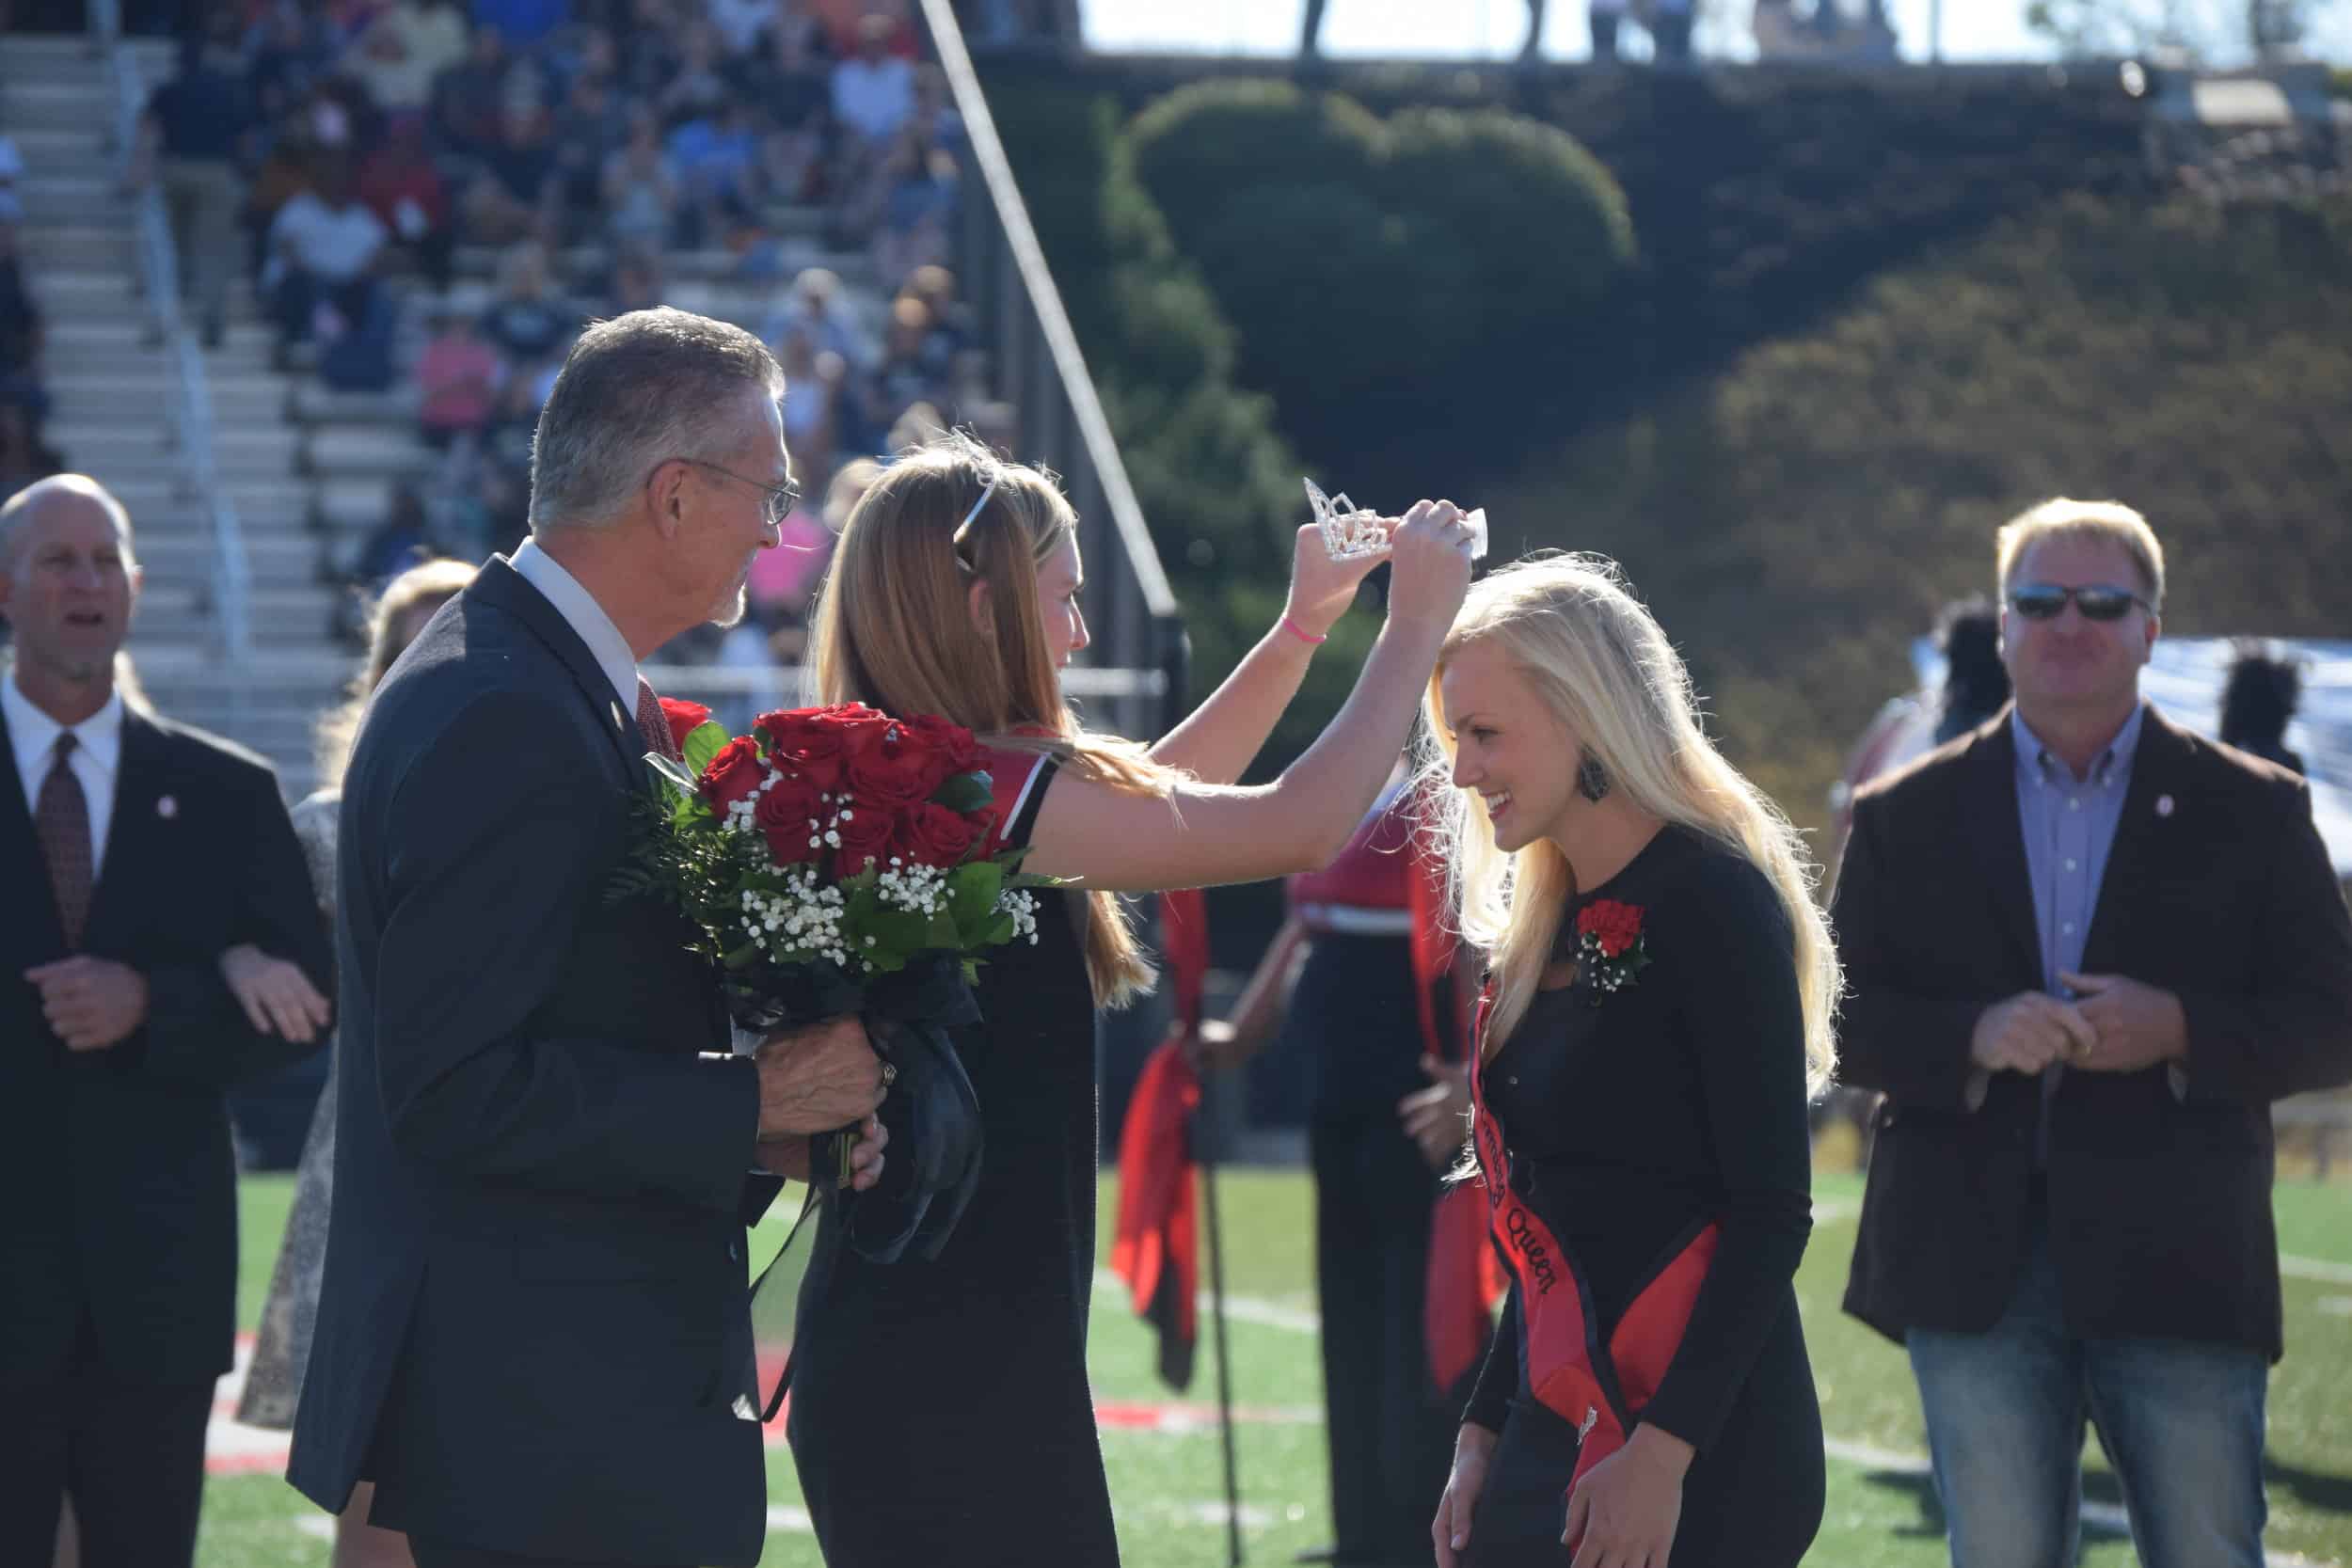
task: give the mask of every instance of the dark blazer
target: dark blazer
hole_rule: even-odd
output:
[[[628,803],[648,779],[639,733],[587,648],[542,594],[496,557],[469,588],[440,610],[373,695],[345,782],[340,836],[342,1019],[334,1202],[316,1334],[294,1433],[289,1480],[325,1508],[342,1510],[357,1479],[376,1481],[375,1521],[482,1548],[568,1559],[752,1564],[766,1536],[762,1429],[730,1409],[751,1384],[744,1219],[775,1187],[751,1179],[759,1096],[750,1061],[697,1054],[726,1051],[730,1034],[713,971],[684,947],[688,933],[665,905],[607,895],[637,827]]]
[[[2066,1072],[2052,1105],[2046,1182],[2049,1230],[2071,1329],[2083,1337],[2148,1336],[2241,1345],[2280,1356],[2282,1334],[2272,1207],[2271,1101],[2352,1080],[2352,925],[2300,778],[2178,728],[2149,708],[2084,952],[2084,972],[2120,974],[2175,992],[2184,1004],[2189,1042],[2183,1093],[2162,1065],[2136,1073]],[[1851,990],[1842,1033],[1844,1082],[1884,1091],[1845,1308],[1898,1340],[1912,1326],[1974,1333],[1991,1328],[2011,1296],[2024,1259],[2041,1079],[1993,1073],[1979,1107],[1967,1107],[1970,1033],[1984,1007],[2042,985],[2041,951],[2014,787],[2016,744],[2006,714],[1860,793],[1832,911]]]
[[[219,973],[219,954],[245,941],[298,963],[322,989],[329,983],[326,939],[298,846],[270,765],[234,744],[127,706],[105,853],[79,952],[125,963],[144,975],[151,994],[146,1023],[110,1050],[71,1053],[50,1028],[25,970],[70,956],[4,719],[0,719],[0,889],[8,890],[0,934],[0,1190],[17,1195],[0,1234],[0,1387],[60,1378],[87,1312],[100,1367],[125,1383],[207,1383],[230,1368],[237,1247],[234,1167],[224,1089],[316,1049],[254,1031]]]

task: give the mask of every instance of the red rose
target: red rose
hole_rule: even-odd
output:
[[[964,816],[925,800],[900,812],[897,816],[894,850],[912,863],[948,867],[961,863],[981,834]]]
[[[807,779],[787,772],[760,793],[753,818],[767,837],[772,862],[781,866],[818,861],[823,853],[822,836],[834,808],[821,800],[818,787]]]
[[[937,715],[924,714],[905,721],[904,728],[936,750],[945,761],[943,777],[980,770],[984,765],[984,755],[977,740],[969,730]]]
[[[856,703],[822,707],[775,711],[759,717],[755,724],[768,737],[772,753],[827,792],[838,792],[843,786],[846,756],[888,726],[887,717]]]
[[[1578,936],[1593,938],[1604,958],[1619,958],[1640,939],[1644,915],[1640,908],[1613,900],[1597,900],[1579,914]]]
[[[904,726],[893,723],[885,728],[879,738],[864,737],[866,743],[850,751],[846,768],[846,784],[856,805],[893,811],[926,800],[947,776],[946,759],[940,748]]]
[[[755,743],[748,736],[735,737],[712,758],[701,776],[701,791],[712,809],[723,816],[731,805],[755,794],[766,774],[766,768],[759,756]]]
[[[668,723],[675,746],[682,752],[687,737],[703,723],[709,721],[711,710],[706,705],[679,699],[660,698],[660,705]]]
[[[869,859],[881,861],[885,866],[894,850],[895,824],[894,814],[886,810],[870,808],[861,803],[852,807],[850,818],[839,823],[837,830],[841,841],[835,863],[836,875],[843,877],[852,876],[865,869]]]

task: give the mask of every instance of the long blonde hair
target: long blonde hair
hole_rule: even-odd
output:
[[[1037,584],[1038,566],[1075,533],[1075,515],[1049,475],[998,458],[967,436],[952,432],[898,457],[861,497],[843,525],[811,622],[812,666],[818,702],[864,702],[896,715],[937,714],[964,726],[993,746],[1054,754],[1082,776],[1144,793],[1165,793],[1176,777],[1130,742],[1086,732],[1065,702],[1045,643]],[[1151,987],[1155,975],[1116,895],[1100,890],[1089,894],[1084,947],[1097,1004],[1120,1007]],[[983,632],[969,610],[970,586],[987,584],[993,627]]]
[[[393,578],[368,610],[368,657],[348,685],[344,701],[319,720],[313,739],[321,788],[340,788],[368,701],[415,634],[425,616],[469,586],[476,575],[476,567],[455,560],[437,559],[421,562]]]
[[[1486,955],[1498,985],[1487,1039],[1505,1040],[1526,1014],[1552,952],[1565,907],[1576,892],[1573,869],[1557,847],[1543,837],[1508,855],[1498,848],[1491,821],[1470,791],[1451,787],[1454,744],[1444,723],[1439,680],[1451,659],[1471,643],[1494,643],[1634,804],[1654,816],[1695,830],[1754,863],[1774,885],[1794,934],[1792,956],[1804,1007],[1808,1087],[1824,1089],[1835,1069],[1834,1019],[1842,990],[1841,969],[1826,921],[1812,895],[1817,871],[1800,835],[1783,813],[1721,755],[1705,735],[1689,673],[1656,621],[1633,595],[1615,562],[1600,556],[1546,553],[1502,567],[1473,586],[1445,643],[1426,694],[1422,771],[1431,819],[1464,936]]]

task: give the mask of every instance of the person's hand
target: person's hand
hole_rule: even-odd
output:
[[[2131,1072],[2186,1056],[2185,1015],[2177,994],[2124,976],[2061,974],[2061,981],[2081,996],[2075,1006],[2095,1031],[2095,1044],[2069,1061],[2074,1069],[2106,1072]]]
[[[1497,1434],[1484,1426],[1467,1422],[1459,1431],[1452,1467],[1430,1529],[1438,1568],[1456,1568],[1457,1555],[1470,1544],[1473,1513],[1485,1482]]]
[[[1325,544],[1320,527],[1311,524],[1297,530],[1291,583],[1284,614],[1302,631],[1312,637],[1324,637],[1349,608],[1363,578],[1390,558],[1386,549],[1343,560],[1333,561]],[[1393,520],[1383,520],[1383,529],[1393,529]]]
[[[1471,569],[1470,551],[1470,532],[1460,511],[1449,500],[1418,502],[1391,531],[1391,559],[1393,564],[1388,611],[1390,621],[1442,631],[1451,626],[1468,589]]]
[[[1198,1072],[1231,1071],[1245,1065],[1255,1053],[1243,1045],[1232,1024],[1227,1020],[1204,1019],[1196,1032],[1185,1038],[1184,1050]]]
[[[312,985],[298,965],[268,954],[249,943],[241,943],[223,952],[218,961],[225,980],[257,1033],[275,1034],[292,1042],[309,1043],[331,1020],[331,1005]]]
[[[2039,992],[2024,992],[1987,1008],[1979,1018],[1971,1036],[1970,1056],[1984,1070],[2037,1074],[2054,1063],[2074,1063],[2089,1053],[2098,1037],[2096,1028],[2076,1006]]]
[[[1451,1063],[1424,1053],[1420,1060],[1421,1070],[1433,1081],[1431,1086],[1407,1095],[1399,1102],[1398,1110],[1405,1132],[1412,1138],[1432,1168],[1441,1173],[1458,1162],[1467,1133],[1466,1117],[1471,1105],[1467,1063]]]
[[[1683,1478],[1693,1451],[1690,1445],[1656,1427],[1637,1426],[1625,1447],[1596,1465],[1571,1491],[1562,1543],[1576,1553],[1569,1568],[1665,1568],[1678,1523]]]
[[[60,1039],[73,1052],[111,1049],[139,1027],[147,1014],[150,990],[140,973],[116,961],[80,955],[25,971],[25,978],[40,990],[44,1016]]]
[[[872,1050],[861,1021],[853,1015],[771,1035],[755,1052],[761,1100],[758,1135],[763,1139],[820,1132],[848,1125],[869,1116],[880,1105],[884,1088],[882,1065]]]
[[[885,1164],[882,1152],[888,1140],[887,1130],[871,1116],[859,1125],[858,1137],[850,1153],[850,1176],[848,1185],[854,1191],[866,1191],[878,1183]],[[755,1156],[762,1168],[791,1180],[811,1181],[811,1140],[803,1135],[763,1140],[756,1145]]]

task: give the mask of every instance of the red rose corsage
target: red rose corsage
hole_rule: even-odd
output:
[[[1632,984],[1640,970],[1651,962],[1644,933],[1645,911],[1637,906],[1606,899],[1593,902],[1581,911],[1576,919],[1576,947],[1581,978],[1588,987],[1592,1004],[1597,1006],[1608,996]]]

